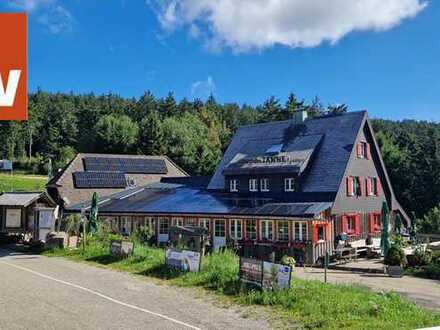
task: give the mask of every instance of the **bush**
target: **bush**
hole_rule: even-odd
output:
[[[405,266],[406,264],[406,259],[404,251],[399,245],[393,244],[388,251],[388,252],[384,259],[384,263],[389,266]]]
[[[281,260],[281,264],[294,268],[296,264],[296,260],[293,257],[286,255],[284,256],[283,256]]]
[[[150,243],[154,235],[154,232],[152,228],[148,226],[143,226],[138,228],[133,232],[132,236],[132,240],[143,244]]]

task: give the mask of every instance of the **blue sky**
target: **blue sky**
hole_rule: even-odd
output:
[[[212,92],[220,102],[259,104],[273,94],[284,102],[290,90],[308,101],[318,95],[324,104],[346,104],[353,110],[367,109],[372,117],[397,119],[410,118],[440,121],[440,2],[420,0],[333,0],[331,9],[325,0],[276,0],[267,9],[261,0],[234,2],[230,0],[211,1],[207,0],[7,0],[0,3],[0,12],[28,10],[29,19],[29,88],[34,91],[38,86],[47,91],[94,93],[114,92],[126,96],[140,96],[144,90],[151,90],[156,96],[164,96],[171,90],[178,99],[203,97]],[[358,7],[350,7],[357,1]]]

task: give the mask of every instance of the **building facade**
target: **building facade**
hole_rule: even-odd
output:
[[[190,181],[186,183],[174,183],[170,180],[114,195],[100,205],[100,216],[114,229],[129,232],[144,223],[154,227],[158,243],[165,243],[168,239],[168,230],[172,225],[201,226],[208,228],[214,249],[231,244],[240,246],[244,252],[252,251],[266,255],[268,251],[274,251],[279,257],[287,253],[306,263],[315,263],[327,252],[333,254],[337,235],[345,234],[353,246],[363,246],[368,236],[378,237],[381,229],[381,207],[385,201],[393,216],[399,212],[409,225],[409,219],[396,200],[366,112],[362,111],[308,119],[303,115],[287,121],[260,124],[241,127],[236,133],[208,185],[193,185]],[[72,212],[77,211],[86,205],[77,205],[71,208]]]

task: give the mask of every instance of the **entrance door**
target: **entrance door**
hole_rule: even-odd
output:
[[[226,246],[226,235],[225,230],[226,226],[225,224],[225,220],[221,220],[219,219],[214,221],[214,246],[214,250],[216,251],[220,248]]]

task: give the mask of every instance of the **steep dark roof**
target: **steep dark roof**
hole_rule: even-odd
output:
[[[307,173],[303,179],[302,188],[303,192],[336,192],[339,187],[359,130],[366,115],[365,111],[351,112],[339,115],[325,116],[307,120],[297,126],[292,120],[245,126],[239,128],[234,137],[209,184],[207,189],[224,189],[224,172],[233,159],[242,155],[253,155],[258,154],[272,145],[282,144],[289,145],[289,141],[294,141],[301,138],[305,141],[313,141],[311,137],[321,136],[320,147],[315,143],[311,145],[315,151],[313,160],[309,165]],[[304,150],[311,149],[304,146]],[[297,143],[297,148],[301,144]]]

